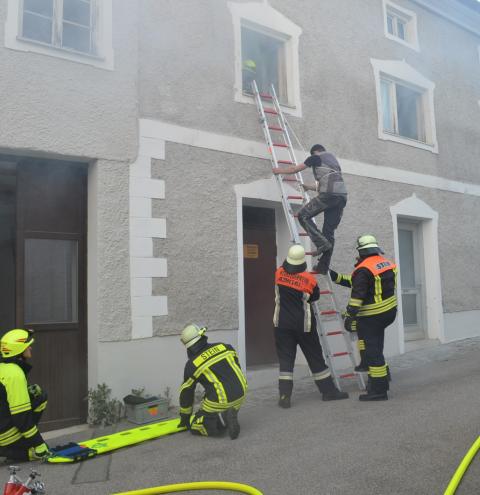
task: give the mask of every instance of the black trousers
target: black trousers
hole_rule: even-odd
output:
[[[307,233],[314,244],[319,248],[323,247],[327,241],[331,244],[332,248],[324,254],[324,260],[328,266],[330,260],[333,253],[333,248],[335,241],[334,236],[334,232],[341,220],[346,203],[346,196],[326,193],[321,193],[300,209],[298,216],[298,220]],[[321,233],[313,221],[314,217],[324,211],[324,221]],[[328,255],[328,260],[325,259]]]
[[[386,312],[378,315],[366,317],[359,317],[357,320],[357,328],[365,342],[365,356],[366,362],[369,368],[369,378],[371,390],[376,393],[382,393],[388,391],[388,372],[383,353],[385,329],[395,321],[397,310],[398,309],[394,308]]]
[[[317,332],[314,328],[309,332],[300,331],[289,329],[275,328],[274,332],[276,348],[280,366],[279,387],[280,395],[291,395],[293,387],[293,373],[297,349],[299,345],[304,354],[313,377],[317,384],[320,381],[330,377],[330,372],[325,362],[322,349]]]

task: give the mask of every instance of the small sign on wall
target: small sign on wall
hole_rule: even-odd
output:
[[[259,246],[256,244],[244,244],[243,248],[244,254],[244,258],[247,259],[258,259],[259,255]]]

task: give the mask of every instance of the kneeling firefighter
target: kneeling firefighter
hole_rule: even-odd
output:
[[[385,329],[395,320],[397,311],[396,285],[397,267],[393,262],[384,257],[375,237],[371,235],[362,235],[357,240],[357,246],[358,256],[354,271],[351,275],[340,274],[330,269],[330,276],[333,282],[351,288],[351,295],[346,309],[344,326],[346,330],[358,333],[361,362],[356,371],[368,370],[369,379],[367,389],[367,394],[360,395],[359,399],[363,401],[388,400],[389,372],[383,353]]]
[[[40,460],[49,456],[50,452],[39,431],[37,426],[47,403],[47,394],[37,385],[28,385],[27,376],[32,367],[28,362],[32,355],[31,346],[34,342],[31,330],[15,329],[6,333],[0,340],[0,350],[2,358],[0,364],[0,455],[16,461]]]
[[[245,398],[247,387],[247,381],[241,369],[236,351],[230,344],[216,343],[209,344],[205,335],[207,328],[192,324],[185,327],[181,334],[181,340],[187,350],[188,360],[185,366],[183,383],[180,390],[180,425],[189,428],[192,434],[207,436],[222,436],[227,429],[231,439],[236,439],[240,431],[238,420],[238,412]],[[205,394],[200,408],[192,417],[195,389],[198,382],[205,388]]]

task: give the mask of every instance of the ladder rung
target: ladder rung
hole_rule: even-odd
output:
[[[291,161],[285,160],[278,160],[276,161],[280,164],[285,164],[292,165],[295,164]]]
[[[299,236],[307,237],[309,235],[306,233],[299,233]]]
[[[297,179],[293,178],[283,178],[282,180],[285,182],[298,182]],[[296,216],[298,215],[293,215]]]
[[[317,256],[317,252],[305,252],[306,255]],[[319,273],[317,272],[312,271],[312,272],[309,273],[315,274]]]
[[[268,129],[271,130],[276,131],[283,132],[283,128],[276,126],[268,126]]]
[[[289,147],[288,144],[282,143],[272,143],[274,147],[288,148]]]
[[[344,333],[340,330],[336,331],[334,331],[326,333],[327,336],[332,336],[341,335]]]
[[[329,290],[321,290],[320,293],[320,295],[329,295],[333,294],[333,292]],[[317,273],[316,271],[315,273]]]
[[[333,353],[331,356],[334,357],[339,357],[347,355],[351,354],[350,353],[346,351],[342,352]]]
[[[264,112],[268,114],[278,115],[278,112],[276,110],[268,108],[264,108]]]
[[[302,200],[303,198],[303,196],[299,196],[294,195],[290,196],[287,196],[287,199],[295,199]]]
[[[340,378],[352,378],[356,377],[356,373],[349,373],[345,374],[339,375]]]
[[[339,312],[336,310],[324,310],[326,311],[321,311],[320,314],[323,315],[327,315],[336,314]]]
[[[259,93],[259,95],[261,98],[268,99],[272,99],[273,97],[269,94],[263,93]]]

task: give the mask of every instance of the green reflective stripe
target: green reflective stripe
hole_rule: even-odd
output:
[[[387,365],[377,367],[373,366],[369,366],[369,375],[373,378],[382,378],[387,376]]]
[[[9,429],[1,434],[0,435],[0,441],[4,440],[14,434],[20,431],[15,427],[13,427]]]
[[[13,415],[28,411],[32,410],[31,409],[31,405],[29,402],[28,404],[21,406],[17,406],[13,408],[10,409],[11,414]]]
[[[378,303],[382,301],[382,283],[381,278],[379,275],[375,275],[377,276],[374,276],[375,284],[375,289],[374,299],[376,303]]]
[[[18,431],[6,439],[0,440],[0,446],[6,446],[10,445],[15,442],[21,439],[22,437],[21,433],[17,430]]]
[[[342,279],[343,275],[339,273],[337,273],[337,276],[334,282],[338,284]]]
[[[348,303],[349,306],[359,307],[362,306],[363,301],[362,299],[350,298],[349,302]]]
[[[180,389],[180,393],[185,389],[190,388],[194,383],[195,382],[193,378],[189,378],[181,385]]]
[[[362,306],[357,316],[369,316],[379,314],[390,310],[397,306],[397,300],[395,295],[390,297],[379,303],[375,303]]]
[[[223,404],[228,402],[226,392],[221,382],[218,378],[213,372],[213,371],[209,369],[205,369],[203,374],[212,385],[213,383],[219,402]]]
[[[200,424],[200,422],[196,422],[200,420],[203,422],[203,417],[201,417],[194,421],[191,425],[191,429],[194,430],[198,431],[200,432],[202,436],[208,436],[207,430],[206,429],[203,424]]]
[[[352,279],[351,275],[349,275],[341,274],[341,280],[344,281],[348,282],[351,286],[352,280]]]
[[[233,357],[229,356],[227,359],[229,363],[240,382],[244,393],[245,393],[247,388],[247,384],[242,371],[241,370],[237,365]]]
[[[220,345],[215,346],[208,349],[200,354],[193,362],[194,366],[198,367],[215,355],[216,355],[223,352],[227,350],[224,344],[220,344]]]
[[[312,374],[312,376],[315,382],[316,381],[323,380],[331,376],[331,373],[329,369],[327,367],[327,369],[321,372]]]
[[[191,414],[193,410],[193,407],[180,407],[179,412],[182,414]]]
[[[358,347],[358,348],[360,351],[365,350],[365,341],[361,339],[359,339],[357,343]]]
[[[211,359],[198,368],[194,373],[194,377],[197,378],[202,374],[204,370],[212,366],[222,360],[227,358],[229,355],[234,356],[236,352],[232,351],[228,351],[221,354]]]
[[[279,323],[280,303],[280,295],[278,285],[275,285],[275,306],[273,320],[273,325],[277,328]]]
[[[42,403],[34,409],[34,412],[39,412],[43,411],[46,407],[47,405],[47,401],[46,401]]]
[[[222,404],[217,403],[210,400],[206,398],[202,401],[201,409],[207,412],[213,412],[213,413],[225,411],[227,409],[232,408],[237,408],[241,406],[245,399],[244,395],[243,397],[234,401]]]
[[[25,438],[29,438],[33,436],[37,433],[38,433],[38,428],[35,426],[33,426],[33,427],[25,432],[23,432],[23,435]]]

